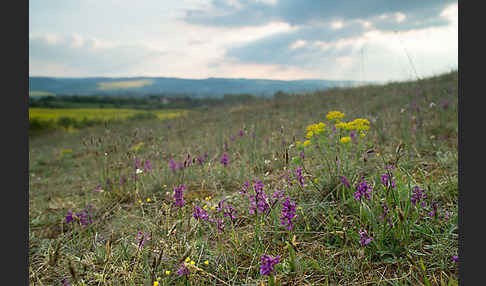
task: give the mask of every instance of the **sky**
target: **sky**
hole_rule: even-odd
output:
[[[227,78],[253,78],[287,80],[310,79],[378,81],[384,82],[416,79],[456,70],[458,66],[458,0],[343,0],[335,1],[313,0],[130,0],[29,0],[29,76],[72,77],[170,77],[200,79],[212,77]]]

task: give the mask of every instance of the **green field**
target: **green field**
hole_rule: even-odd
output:
[[[458,254],[458,74],[453,72],[417,81],[351,88],[339,88],[301,95],[261,98],[246,104],[189,110],[187,115],[164,119],[150,118],[107,122],[75,133],[60,132],[43,134],[29,139],[29,280],[32,285],[61,285],[63,278],[71,285],[458,285],[458,263],[452,258]],[[85,113],[104,118],[130,118],[132,111],[93,109]],[[74,115],[80,121],[83,113],[59,111],[57,117],[45,111],[31,109],[30,116],[42,113],[44,119]],[[267,272],[261,272],[263,255],[280,258],[273,267],[266,265]]]

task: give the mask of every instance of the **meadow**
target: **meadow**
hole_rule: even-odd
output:
[[[32,285],[458,285],[458,100],[458,75],[456,71],[415,81],[347,88],[338,88],[307,94],[257,99],[249,103],[190,110],[188,115],[164,120],[144,118],[88,127],[74,133],[58,131],[29,138],[29,280]]]

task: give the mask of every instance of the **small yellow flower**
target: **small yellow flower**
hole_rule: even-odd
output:
[[[305,147],[311,144],[311,141],[310,140],[306,140],[305,142],[304,140],[303,146]]]
[[[215,210],[215,206],[211,206],[210,208],[211,210]]]
[[[341,137],[340,142],[344,144],[349,142],[351,141],[351,137],[347,136],[342,138]]]
[[[203,208],[205,210],[207,210],[208,206],[206,205],[204,205]]]
[[[312,131],[314,128],[314,124],[310,124],[312,125],[308,125],[306,128],[307,131]]]
[[[376,157],[377,155],[378,157],[382,155],[380,153],[376,153]]]
[[[335,127],[339,129],[345,129],[346,127],[346,123],[344,122],[340,122],[336,124],[335,123]]]
[[[313,131],[309,131],[306,136],[306,138],[310,138],[309,139],[313,136],[314,132]]]
[[[296,141],[296,146],[298,147],[303,143],[301,141]]]
[[[147,198],[146,201],[149,202],[152,200],[149,198]]]
[[[203,264],[208,265],[209,263],[209,261],[207,260],[203,262],[205,263]]]
[[[314,183],[318,183],[318,178],[315,178],[314,181]]]
[[[154,281],[153,286],[158,286],[159,284],[159,282],[158,281]]]
[[[170,270],[166,270],[165,273],[166,275],[170,275],[171,271]]]
[[[142,200],[138,200],[138,203],[142,204]]]
[[[187,263],[191,260],[190,257],[187,257],[185,260],[186,264]]]
[[[192,265],[195,265],[195,261],[190,261],[191,266]]]
[[[360,136],[363,137],[367,136],[366,135],[364,132],[360,132]]]
[[[338,121],[344,117],[344,114],[342,112],[338,111],[331,111],[326,115],[326,119],[330,120],[334,120]]]

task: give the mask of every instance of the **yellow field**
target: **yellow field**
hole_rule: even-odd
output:
[[[50,92],[38,91],[29,91],[29,96],[35,97],[36,96],[55,96],[55,94]]]
[[[29,120],[36,118],[41,121],[45,121],[52,120],[56,121],[62,117],[67,117],[79,121],[83,120],[84,118],[88,119],[103,120],[114,120],[125,119],[134,115],[148,113],[148,111],[129,109],[101,108],[103,109],[95,108],[63,109],[42,108],[29,108]],[[156,115],[160,119],[169,119],[187,115],[188,111],[186,110],[155,110],[149,112]]]
[[[152,80],[130,80],[132,81],[127,81],[107,82],[102,82],[98,83],[98,89],[101,90],[112,90],[117,89],[136,88],[141,87],[152,84]]]

